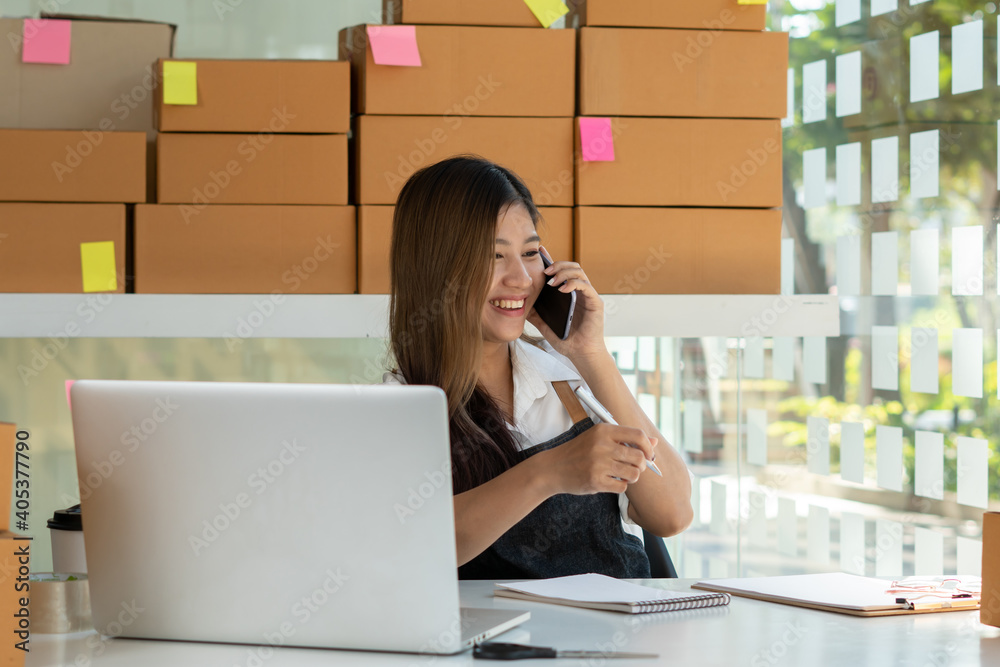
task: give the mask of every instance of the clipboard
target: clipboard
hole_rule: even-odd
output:
[[[889,616],[979,610],[979,597],[965,598],[941,598],[941,606],[909,608],[909,603],[900,603],[896,601],[899,594],[886,592],[892,582],[844,573],[817,574],[746,578],[722,579],[698,582],[691,588],[727,593],[736,596],[806,608],[863,617]]]

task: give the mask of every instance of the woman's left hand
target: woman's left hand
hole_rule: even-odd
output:
[[[604,339],[604,303],[579,264],[575,262],[563,261],[555,262],[544,247],[540,246],[540,250],[553,263],[546,270],[544,277],[546,282],[554,278],[553,286],[558,286],[565,282],[559,289],[565,293],[573,290],[577,291],[577,302],[569,335],[566,340],[560,339],[542,319],[533,307],[526,320],[537,328],[556,351],[572,360],[579,358],[604,354],[607,350]]]

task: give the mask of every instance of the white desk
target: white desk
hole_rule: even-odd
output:
[[[1000,665],[1000,629],[979,624],[978,611],[875,618],[859,618],[734,597],[728,607],[682,612],[630,615],[494,598],[490,582],[462,582],[461,597],[463,606],[530,610],[533,618],[509,635],[516,641],[565,649],[611,650],[660,653],[660,660],[562,660],[558,664],[583,664],[593,667],[616,665],[705,665],[766,667],[803,665],[848,667],[904,665],[935,667],[969,665]],[[34,635],[31,639],[30,667],[57,665],[142,667],[275,667],[400,665],[416,667],[503,664],[473,660],[470,652],[450,657],[278,648],[268,657],[268,648],[198,643],[103,639],[93,632],[62,636]],[[661,580],[639,582],[686,591],[693,580]],[[552,665],[551,659],[510,663]]]

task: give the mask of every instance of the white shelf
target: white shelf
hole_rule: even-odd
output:
[[[275,304],[270,295],[31,294],[0,294],[0,338],[44,338],[52,336],[112,338],[345,338],[385,337],[387,329],[388,295],[283,295],[281,303]],[[606,336],[658,336],[681,337],[718,336],[838,336],[841,330],[838,297],[825,295],[603,295],[606,311]]]

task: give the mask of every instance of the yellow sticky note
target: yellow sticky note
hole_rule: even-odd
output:
[[[167,61],[163,63],[163,98],[164,104],[177,105],[197,105],[197,63],[193,62]]]
[[[549,28],[557,20],[569,12],[568,8],[562,0],[524,0],[536,17],[545,28]]]
[[[83,292],[104,292],[117,290],[117,278],[114,241],[80,243],[83,286]]]

